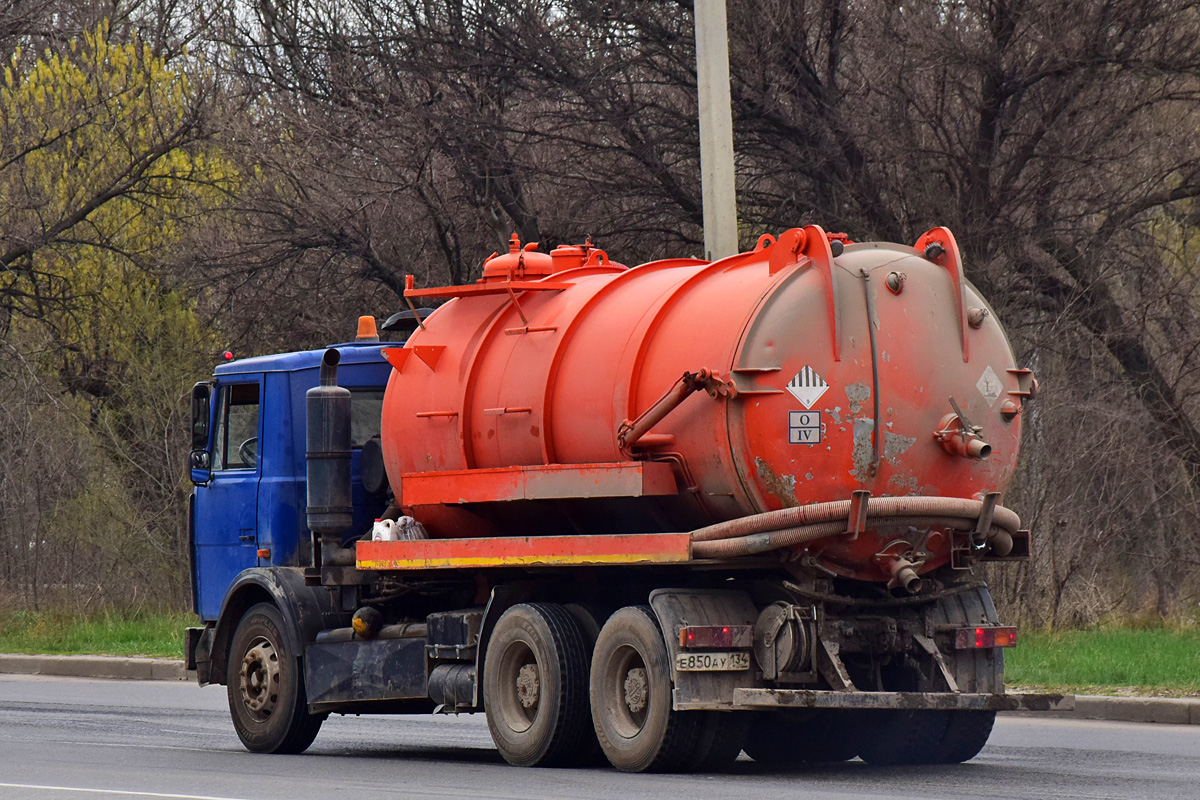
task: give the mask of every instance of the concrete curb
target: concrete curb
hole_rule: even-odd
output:
[[[1091,696],[1077,695],[1074,712],[1050,712],[1051,716],[1075,719],[1094,719],[1116,721],[1200,725],[1200,699]]]
[[[136,680],[185,680],[195,675],[185,670],[182,660],[162,658],[95,656],[72,655],[63,656],[0,654],[0,673]]]
[[[136,680],[195,680],[195,674],[186,671],[181,660],[161,658],[94,656],[61,656],[0,654],[0,673]],[[1088,696],[1081,695],[1076,697],[1074,711],[1038,712],[1012,712],[1023,715],[1051,716],[1057,718],[1200,725],[1200,699]]]

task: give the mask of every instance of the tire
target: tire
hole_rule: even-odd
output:
[[[952,711],[943,737],[935,755],[934,763],[962,763],[975,757],[987,743],[995,721],[996,711]]]
[[[863,721],[862,714],[847,710],[825,709],[802,709],[791,711],[783,710],[757,713],[745,740],[744,748],[747,754],[757,762],[781,766],[809,763],[844,762],[858,755],[860,726]]]
[[[700,733],[693,759],[686,766],[687,771],[712,772],[723,771],[735,762],[742,750],[754,715],[749,712],[736,712],[707,711],[699,712],[704,718],[700,727]]]
[[[1004,668],[1003,649],[963,649],[946,653],[959,690],[965,692],[990,693],[1002,693],[1004,689]],[[957,627],[972,627],[983,622],[993,625],[1000,623],[989,593],[985,586],[949,596],[935,604],[929,613],[929,621],[935,626],[942,626],[946,629]],[[950,688],[940,681],[932,690],[944,691]]]
[[[949,712],[923,710],[865,711],[863,715],[864,729],[863,738],[859,747],[859,756],[866,762],[876,765],[904,765],[937,763],[949,721]]]
[[[488,643],[484,666],[484,701],[489,729],[499,752],[511,764],[518,766],[566,766],[585,762],[597,749],[590,723],[588,692],[589,657],[584,635],[576,619],[560,605],[538,603],[512,606],[500,617]]]
[[[587,604],[571,603],[563,606],[578,623],[588,649],[589,667],[591,655],[600,630],[601,623],[610,615],[598,606]]]
[[[948,715],[947,725],[939,744],[931,753],[931,763],[960,763],[969,760],[978,754],[987,743],[997,714],[993,711],[950,711]],[[955,651],[951,656],[956,681],[962,691],[995,693],[1003,691],[1003,650],[968,650]],[[987,588],[980,587],[971,591],[951,596],[938,603],[931,614],[934,625],[957,626],[971,626],[984,621],[990,624],[998,624],[999,619]]]
[[[252,752],[291,754],[304,752],[314,740],[326,715],[309,715],[300,654],[288,652],[283,615],[271,603],[259,603],[249,609],[239,622],[232,638],[227,667],[227,693],[231,716],[236,731],[244,746]]]
[[[624,772],[669,772],[690,769],[707,754],[700,752],[705,712],[677,712],[672,709],[672,686],[670,662],[663,635],[649,606],[633,606],[620,609],[605,623],[598,637],[591,667],[591,702],[593,723],[602,750],[614,767]]]

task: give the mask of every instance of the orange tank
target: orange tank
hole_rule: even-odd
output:
[[[812,226],[761,239],[756,250],[713,262],[677,258],[626,268],[589,245],[561,247],[546,255],[514,240],[509,253],[489,259],[476,285],[408,290],[409,298],[449,298],[402,347],[384,352],[394,367],[383,408],[383,451],[387,472],[401,504],[437,537],[683,531],[781,509],[861,497],[980,498],[1005,489],[1016,467],[1023,404],[1037,386],[1027,370],[1018,369],[1005,334],[984,299],[964,280],[957,245],[948,229],[933,229],[915,244],[855,243]],[[788,546],[824,569],[853,579],[890,580],[900,559],[922,573],[952,558],[953,536],[935,526],[888,553],[895,535],[868,522],[857,537],[809,538]]]

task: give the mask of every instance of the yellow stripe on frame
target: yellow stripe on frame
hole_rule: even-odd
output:
[[[506,566],[578,566],[614,564],[661,563],[684,563],[690,560],[686,555],[665,554],[622,554],[579,556],[558,556],[458,557],[415,559],[364,560],[357,562],[357,569],[370,570]]]

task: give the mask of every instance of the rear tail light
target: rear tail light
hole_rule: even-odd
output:
[[[1016,627],[985,626],[979,627],[960,628],[955,631],[955,648],[960,649],[974,649],[1004,647],[1011,647],[1017,645],[1018,633]]]
[[[751,626],[745,625],[732,625],[728,626],[687,626],[680,629],[680,636],[679,643],[681,648],[748,648],[752,646],[753,640],[753,631]]]

